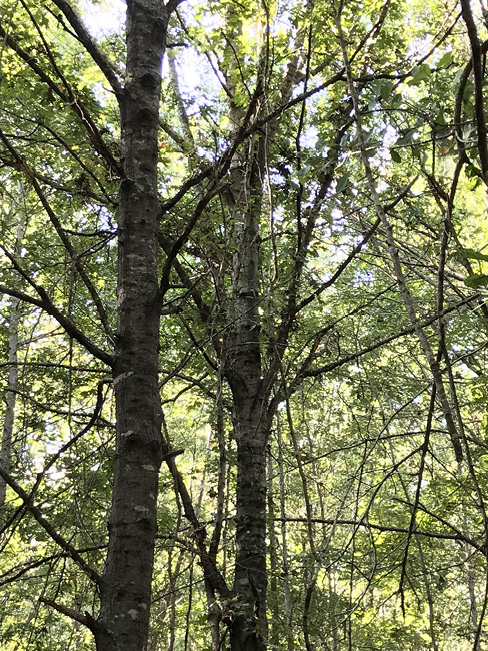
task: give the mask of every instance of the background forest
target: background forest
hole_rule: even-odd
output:
[[[92,0],[0,0],[0,417],[3,424],[0,459],[0,648],[5,651],[220,651],[298,650],[475,651],[488,647],[488,356],[487,88],[488,10],[484,0],[209,0]]]

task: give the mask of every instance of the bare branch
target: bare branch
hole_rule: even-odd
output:
[[[409,529],[405,528],[375,524],[363,519],[358,521],[350,519],[336,519],[332,518],[328,519],[313,518],[312,522],[329,525],[348,525],[356,528],[363,527],[387,533],[396,533],[409,534]],[[414,528],[414,534],[435,539],[446,540],[450,540],[467,543],[486,556],[486,548],[471,538],[460,533],[454,533],[450,534],[439,532],[431,532]],[[285,518],[274,518],[278,521],[305,523],[309,522],[307,518],[301,518],[287,517]]]
[[[77,611],[66,606],[58,603],[54,601],[41,597],[40,600],[41,602],[73,620],[78,622],[90,629],[93,629],[93,624],[88,618]]]

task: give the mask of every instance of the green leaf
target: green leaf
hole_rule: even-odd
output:
[[[445,126],[447,123],[444,112],[444,108],[442,106],[439,110],[435,120],[436,125]]]
[[[443,69],[447,68],[453,63],[454,57],[453,52],[451,51],[447,51],[441,58],[437,64],[437,68],[439,69]]]
[[[296,175],[300,180],[305,179],[309,174],[311,169],[309,165],[304,165],[302,169],[298,170],[297,169]]]
[[[457,88],[458,85],[462,75],[463,71],[462,69],[461,69],[457,71],[453,79],[452,84],[453,88]]]
[[[392,161],[396,163],[401,163],[402,161],[402,159],[400,154],[397,149],[390,148],[390,153]]]
[[[390,80],[384,80],[380,87],[380,93],[383,100],[387,100],[391,97],[394,86],[394,83]]]
[[[465,258],[483,261],[488,261],[488,254],[484,254],[480,252],[473,249],[468,248],[464,248],[456,251],[451,255],[452,258],[459,259],[465,259]]]
[[[399,145],[406,145],[412,143],[417,133],[416,129],[411,129],[400,138],[397,140],[396,144]]]
[[[488,275],[484,274],[474,274],[464,279],[464,284],[468,287],[472,288],[476,288],[484,286],[488,286]]]
[[[424,63],[412,69],[412,74],[411,78],[407,83],[410,85],[417,85],[424,81],[428,80],[431,75],[431,69],[429,65]]]
[[[340,193],[341,192],[346,188],[349,183],[349,175],[346,174],[341,177],[337,180],[336,187],[336,193]]]
[[[467,165],[465,169],[466,176],[470,179],[477,177],[478,178],[482,176],[482,174],[481,169],[477,167],[474,165]]]
[[[395,108],[399,108],[401,105],[403,100],[403,96],[401,93],[397,93],[393,98],[391,103],[394,109]]]
[[[315,148],[317,152],[322,152],[327,149],[328,149],[329,145],[329,143],[320,138],[318,138],[315,144]]]

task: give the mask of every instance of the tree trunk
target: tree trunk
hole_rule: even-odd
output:
[[[12,297],[10,300],[8,320],[9,337],[8,344],[8,388],[5,393],[5,412],[3,422],[2,435],[0,451],[0,465],[8,471],[10,466],[15,413],[16,393],[18,389],[18,351],[19,343],[20,299]],[[27,223],[24,207],[19,207],[17,221],[14,255],[19,257]],[[6,481],[0,477],[0,524],[3,519],[3,514],[6,496]],[[19,197],[24,203],[25,193],[24,186],[19,183]]]
[[[0,454],[0,464],[4,469],[9,470],[10,466],[11,452],[15,411],[16,393],[18,381],[18,368],[17,363],[18,341],[18,331],[20,316],[19,306],[21,301],[13,297],[10,302],[8,321],[9,334],[8,347],[8,360],[9,364],[8,377],[8,388],[5,393],[5,412],[3,422],[2,436]],[[3,511],[6,497],[6,483],[4,479],[0,477],[0,515],[3,515]]]
[[[267,584],[266,561],[266,432],[261,423],[259,398],[250,397],[235,405],[235,434],[237,441],[236,541],[235,576],[233,590],[235,597],[233,608],[234,612],[230,638],[232,651],[263,651],[266,647],[267,626],[266,621],[266,594]]]
[[[266,451],[267,437],[266,400],[261,367],[258,266],[259,250],[259,238],[258,223],[261,205],[261,186],[262,156],[257,142],[256,149],[237,161],[232,174],[232,215],[235,221],[235,249],[232,284],[233,291],[230,321],[233,325],[227,346],[226,373],[233,395],[233,425],[237,451],[236,524],[236,555],[230,637],[232,651],[263,651],[266,646],[266,591],[267,587],[266,564]]]
[[[127,18],[127,64],[126,85],[120,98],[123,177],[120,184],[119,217],[118,320],[116,338],[116,353],[113,376],[116,401],[117,429],[112,508],[109,523],[109,544],[106,565],[101,583],[101,610],[95,629],[97,651],[144,651],[147,647],[154,549],[157,526],[157,502],[158,474],[162,458],[160,401],[158,387],[158,359],[160,304],[157,268],[158,199],[157,194],[158,128],[161,79],[161,62],[165,45],[167,22],[167,9],[160,0],[128,1]]]

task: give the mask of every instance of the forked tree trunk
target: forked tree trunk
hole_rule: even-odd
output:
[[[116,354],[113,374],[117,416],[115,464],[112,506],[109,523],[109,542],[107,559],[100,590],[101,604],[100,614],[94,632],[98,651],[144,651],[147,647],[154,549],[156,530],[158,474],[162,458],[160,402],[158,388],[158,359],[160,304],[157,270],[158,199],[157,194],[158,128],[161,79],[161,61],[165,46],[167,23],[167,9],[161,0],[129,0],[127,4],[127,70],[125,88],[120,98],[123,177],[120,186],[119,205],[118,320],[116,338]]]
[[[236,555],[232,603],[230,607],[230,651],[265,651],[268,637],[266,610],[267,576],[266,562],[267,552],[267,499],[266,458],[270,424],[270,391],[280,364],[274,364],[272,370],[264,371],[261,356],[261,318],[258,307],[262,304],[259,273],[261,215],[269,147],[279,123],[276,119],[243,144],[235,153],[229,175],[230,181],[222,197],[232,224],[231,247],[233,251],[231,308],[228,315],[229,333],[225,348],[225,376],[233,394],[233,427],[237,448],[236,522]],[[263,24],[257,67],[256,87],[251,102],[246,110],[236,101],[237,95],[233,66],[237,57],[235,43],[229,55],[230,66],[225,75],[231,98],[229,104],[229,120],[232,136],[249,119],[257,119],[272,106],[272,95],[267,87],[268,54]],[[290,96],[295,83],[301,55],[297,54],[291,61],[274,100],[278,105],[284,104]],[[238,44],[242,29],[240,19],[230,4],[228,38],[233,38]],[[297,36],[296,47],[299,54],[303,43],[303,36]],[[266,4],[262,3],[263,14],[267,14]],[[311,11],[312,5],[306,2],[306,9]]]

